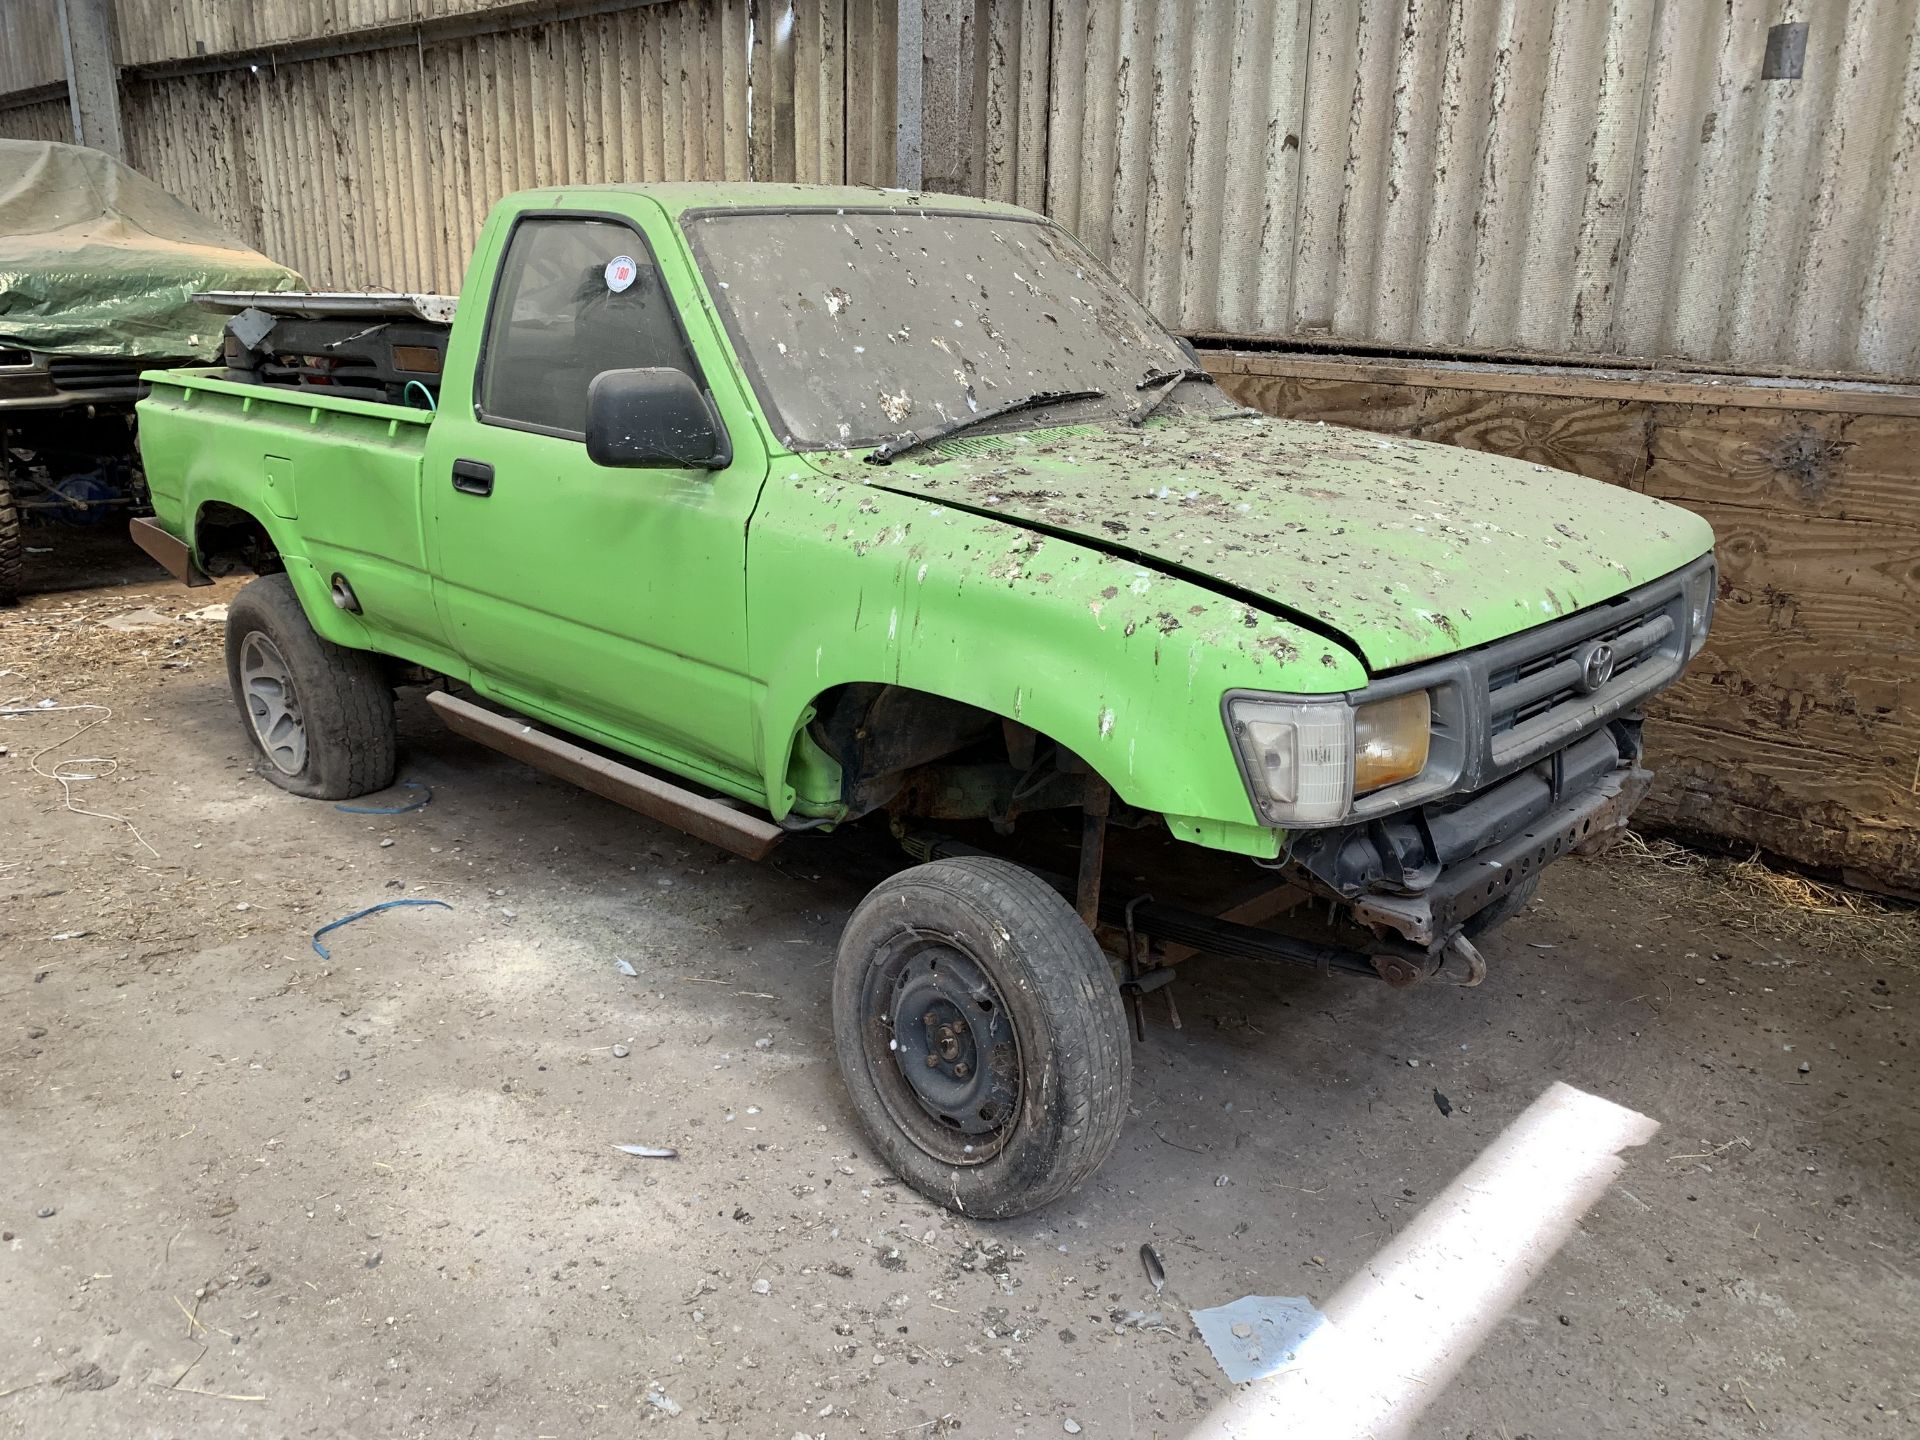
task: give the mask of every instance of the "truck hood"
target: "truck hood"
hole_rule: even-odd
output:
[[[854,455],[811,456],[829,474],[1058,534],[1232,591],[1340,636],[1376,673],[1472,648],[1600,602],[1678,568],[1712,547],[1711,528],[1691,512],[1622,488],[1542,466],[1442,444],[1392,438],[1351,429],[1228,412],[1232,419],[1182,415],[1135,428],[1123,425],[1074,426],[1024,433],[957,437],[881,467],[864,464]]]

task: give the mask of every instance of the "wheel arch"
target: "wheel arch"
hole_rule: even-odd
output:
[[[776,466],[748,535],[748,627],[752,673],[761,688],[757,759],[771,810],[782,817],[795,805],[797,742],[823,694],[848,683],[895,685],[973,707],[1029,728],[1079,757],[1126,806],[1162,816],[1182,838],[1268,858],[1276,851],[1277,835],[1255,816],[1221,709],[1229,691],[1338,692],[1365,682],[1364,666],[1329,640],[1193,580],[1080,543],[883,489]]]
[[[765,782],[776,818],[791,812],[797,803],[820,799],[816,789],[827,772],[808,752],[818,748],[808,730],[816,717],[828,713],[839,696],[866,686],[887,690],[925,717],[936,735],[943,726],[942,712],[963,710],[1001,724],[1022,727],[1076,757],[1110,786],[1122,801],[1142,809],[1184,811],[1158,802],[1175,797],[1177,790],[1152,784],[1129,759],[1137,757],[1137,747],[1113,744],[1114,706],[1103,704],[1090,706],[1066,687],[1014,682],[1009,696],[993,677],[955,666],[944,674],[909,675],[905,665],[899,677],[855,671],[816,686],[798,688],[784,703],[769,697]],[[930,752],[919,758],[930,761],[938,756]],[[817,793],[803,794],[810,784]]]
[[[257,575],[285,573],[314,631],[333,643],[359,649],[372,648],[372,634],[362,622],[334,605],[327,578],[317,572],[290,521],[273,514],[266,506],[243,503],[239,498],[204,494],[192,503],[189,525],[190,545],[197,564],[211,577],[246,569]]]
[[[281,542],[261,517],[245,507],[223,499],[203,499],[193,514],[191,544],[199,567],[210,576],[225,575],[243,567],[257,574],[278,573],[286,569]]]
[[[789,802],[811,811],[828,800],[823,787],[834,786],[837,799],[854,799],[853,814],[862,814],[877,806],[858,803],[859,789],[935,764],[998,732],[1007,738],[1010,752],[1014,727],[1024,726],[1034,737],[1071,751],[1058,737],[957,695],[884,681],[846,681],[827,686],[811,696],[794,719],[784,770],[769,794],[790,794]],[[849,775],[844,767],[849,751],[857,752],[862,763]]]

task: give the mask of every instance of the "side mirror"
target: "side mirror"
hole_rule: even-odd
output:
[[[677,369],[661,367],[607,370],[594,377],[588,388],[585,439],[587,454],[596,464],[613,467],[668,467],[722,469],[732,462],[731,447],[709,403],[691,377]]]

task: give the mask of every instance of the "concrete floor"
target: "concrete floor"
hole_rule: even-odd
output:
[[[112,718],[41,762],[88,756],[73,802],[134,824],[70,813],[28,757],[98,711],[0,718],[0,1155],[0,1435],[391,1436],[833,1436],[1176,1436],[1228,1389],[1183,1310],[1259,1293],[1325,1298],[1555,1080],[1640,1109],[1663,1126],[1472,1363],[1431,1405],[1417,1433],[1490,1440],[1607,1435],[1796,1436],[1912,1433],[1920,1395],[1920,1135],[1913,1080],[1917,963],[1902,922],[1826,923],[1764,901],[1734,906],[1712,874],[1621,858],[1558,865],[1531,910],[1489,942],[1485,987],[1407,991],[1197,959],[1175,987],[1183,1029],[1159,1006],[1135,1059],[1134,1113],[1110,1162],[1083,1190],[1044,1213],[996,1225],[957,1220],[891,1180],[858,1135],[831,1057],[827,991],[838,931],[881,855],[872,836],[795,840],[761,867],[735,861],[445,734],[415,698],[403,707],[403,775],[433,787],[426,809],[374,818],[288,797],[252,774],[226,692],[217,624],[175,618],[221,595],[183,590],[117,554],[109,588],[41,593],[0,620],[0,701],[109,704]],[[318,925],[403,895],[454,907],[393,911],[334,934],[330,962],[308,946]],[[1147,1240],[1165,1257],[1168,1291],[1156,1300],[1136,1256]],[[677,1146],[678,1161],[628,1159],[617,1142]]]

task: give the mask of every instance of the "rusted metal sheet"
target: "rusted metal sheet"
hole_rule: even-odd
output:
[[[502,194],[536,185],[663,179],[794,179],[827,183],[888,181],[893,169],[894,0],[667,0],[548,21],[299,60],[130,77],[125,88],[129,145],[136,166],[322,285],[454,290],[488,206]],[[355,0],[354,10],[278,6],[306,18],[297,34],[266,13],[242,19],[153,1],[153,23],[173,36],[131,53],[166,60],[199,45],[247,48],[277,38],[310,39],[327,25],[390,26],[399,0]],[[421,0],[426,19],[476,3]]]
[[[682,0],[470,37],[276,65],[129,80],[124,98],[130,157],[135,166],[322,287],[454,291],[488,207],[504,193],[537,185],[691,178],[748,178],[747,0]]]
[[[40,140],[70,143],[73,137],[70,103],[63,92],[57,98],[29,104],[0,109],[0,138]]]
[[[1678,5],[1661,8],[1652,41],[1649,135],[1637,208],[1642,220],[1624,257],[1619,338],[1628,346],[1667,345],[1680,354],[1721,351],[1732,357],[1906,377],[1920,368],[1920,211],[1920,8],[1910,0],[1865,0],[1819,8],[1751,2],[1735,4],[1733,16]],[[1809,20],[1802,79],[1761,80],[1768,28],[1774,21]]]
[[[66,80],[55,0],[0,0],[0,106],[7,94],[31,90]],[[0,124],[5,122],[4,113],[0,113]]]
[[[1633,0],[978,0],[984,37],[976,105],[980,169],[929,156],[929,172],[972,176],[987,194],[1043,205],[1110,261],[1170,324],[1193,331],[1464,352],[1677,360],[1746,371],[1844,372],[1897,379],[1920,368],[1920,0],[1855,0],[1811,9],[1801,0],[1738,0],[1712,5]],[[1764,78],[1769,32],[1782,22],[1807,25],[1798,78]],[[936,129],[929,99],[929,135],[965,147],[964,128]]]
[[[794,6],[775,22],[791,26],[793,66],[792,106],[796,180],[811,183],[843,183],[845,171],[846,63],[842,6],[814,3]]]
[[[1023,0],[993,5],[986,35],[988,61],[982,78],[980,163],[985,196],[1043,210],[1047,204],[1048,92],[1052,37],[1050,20],[1051,0]]]
[[[893,51],[897,0],[740,0],[718,5],[679,0],[389,0],[264,0],[245,6],[205,0],[117,0],[124,65],[215,68],[218,57],[290,46],[298,64],[301,50],[331,40],[330,50],[370,49],[375,42],[422,50],[421,79],[434,82],[430,51],[460,49],[450,41],[469,38],[471,51],[498,48],[449,31],[448,21],[474,20],[508,43],[546,12],[555,41],[544,65],[526,66],[527,98],[538,88],[541,104],[569,93],[561,78],[571,68],[591,71],[581,87],[586,112],[543,110],[526,159],[542,180],[559,178],[550,156],[564,157],[568,173],[593,173],[589,147],[620,149],[623,138],[635,137],[645,153],[648,175],[743,176],[750,121],[748,70],[753,67],[754,173],[761,178],[826,183],[891,180],[893,150]],[[677,56],[690,48],[700,49],[704,62],[684,95],[677,81]],[[514,98],[463,93],[462,103],[480,112],[514,105]],[[634,14],[645,7],[668,12],[660,21],[641,26]],[[724,17],[727,39],[720,43],[714,27]],[[646,30],[638,49],[627,43]]]
[[[992,24],[992,7],[973,0],[922,0],[921,121],[924,145],[922,175],[927,190],[984,194],[984,127],[979,83],[988,71],[981,58],[981,44]]]
[[[441,691],[428,696],[428,702],[453,731],[624,806],[673,826],[698,839],[752,860],[764,859],[786,835],[784,829],[761,815],[743,810],[723,800],[691,791],[680,785],[540,729],[517,715],[503,714]]]

